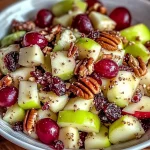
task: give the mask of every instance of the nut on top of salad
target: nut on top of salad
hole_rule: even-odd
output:
[[[3,120],[10,124],[13,130],[23,132],[29,136],[42,142],[48,145],[53,149],[99,149],[108,147],[112,145],[125,142],[142,137],[150,126],[150,66],[149,62],[150,56],[150,33],[148,27],[143,24],[139,24],[131,25],[132,17],[129,10],[123,7],[116,7],[109,15],[107,8],[99,0],[64,0],[55,4],[49,9],[44,8],[38,11],[34,19],[21,21],[14,18],[11,24],[11,33],[7,35],[1,40],[0,55],[0,106],[4,111],[3,116]]]

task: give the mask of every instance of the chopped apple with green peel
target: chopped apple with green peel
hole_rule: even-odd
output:
[[[53,20],[53,25],[58,25],[59,24],[63,26],[63,27],[67,27],[72,25],[73,18],[77,15],[80,14],[84,13],[83,12],[79,10],[74,10],[76,11],[69,11],[69,13],[59,17],[55,17]]]
[[[64,145],[64,148],[67,149],[79,149],[79,139],[80,139],[78,130],[76,129],[78,128],[74,128],[69,126],[67,127],[61,128],[59,132],[59,135],[58,140],[62,141]]]
[[[132,116],[128,115],[124,115],[126,116],[123,116],[119,119],[113,123],[111,125],[109,129],[109,139],[112,144],[115,144],[128,141],[133,139],[140,138],[145,132],[141,125],[140,121],[136,118]],[[122,136],[119,136],[120,135]]]
[[[51,54],[47,54],[44,58],[44,64],[41,65],[42,68],[47,72],[52,72],[51,62],[50,55]]]
[[[23,80],[24,81],[28,80],[30,77],[30,72],[35,70],[35,68],[29,68],[23,67],[18,69],[14,72],[11,72],[10,75],[12,77],[13,83],[14,86],[17,87],[19,86],[19,82]]]
[[[87,7],[87,3],[82,1],[83,0],[64,0],[60,2],[54,5],[53,5],[51,9],[53,14],[58,17],[59,16],[61,16],[69,12],[69,11],[74,9],[75,7],[77,10],[81,10],[83,14],[85,12]]]
[[[100,149],[105,148],[110,146],[111,144],[108,137],[108,129],[104,126],[103,125],[100,129],[99,133],[88,133],[88,136],[87,134],[84,144],[85,142],[85,149]]]
[[[11,45],[5,48],[1,48],[0,51],[0,68],[1,72],[5,75],[10,72],[7,68],[4,62],[5,56],[10,53],[13,52],[19,52],[20,46],[18,44],[14,44],[12,45]]]
[[[140,56],[145,63],[147,63],[150,58],[150,52],[148,50],[142,43],[138,42],[133,42],[133,43],[128,45],[125,49],[125,52],[131,54],[135,57]]]
[[[98,112],[96,109],[94,104],[92,108],[91,106],[90,112],[97,115],[99,114],[99,110]]]
[[[147,26],[143,24],[138,24],[133,26],[132,26],[121,31],[121,35],[127,38],[127,40],[132,41],[137,41],[142,43],[145,44],[145,42],[149,41],[150,39],[150,35],[149,30]]]
[[[37,121],[38,121],[45,118],[49,118],[55,121],[57,121],[57,115],[55,113],[50,110],[45,110],[39,109],[37,113]]]
[[[116,24],[112,19],[105,15],[95,11],[92,11],[89,15],[89,17],[93,25],[95,30],[105,31],[103,30],[107,31],[110,31],[114,29],[116,25]]]
[[[19,54],[19,64],[25,67],[39,66],[40,65],[44,64],[44,55],[41,50],[39,46],[37,45],[33,45],[33,46],[21,48]]]
[[[124,107],[128,106],[129,102],[130,102],[133,95],[140,81],[140,78],[136,77],[133,72],[121,71],[120,71],[117,76],[117,77],[111,80],[108,91],[107,92],[107,97],[110,102],[113,102],[120,107]]]
[[[65,110],[82,110],[89,111],[92,105],[93,99],[87,99],[89,100],[85,99],[79,97],[75,97],[75,98],[68,99],[70,100],[68,102],[64,109]]]
[[[148,64],[147,69],[147,73],[143,76],[142,76],[140,81],[139,90],[140,88],[142,92],[143,91],[145,93],[143,94],[150,97],[150,92],[149,88],[150,82],[150,64]]]
[[[107,97],[107,92],[109,88],[110,82],[111,80],[110,79],[102,78],[101,77],[102,82],[101,89],[105,97]]]
[[[3,120],[10,124],[13,124],[20,121],[23,121],[25,117],[25,110],[18,106],[20,105],[16,104],[8,108],[3,118]]]
[[[139,102],[135,103],[131,103],[126,107],[122,110],[123,114],[130,114],[138,118],[144,119],[148,117],[149,118],[150,118],[150,114],[149,116],[150,112],[150,97],[144,96],[143,96]],[[136,116],[137,113],[135,112],[139,112],[139,114],[140,115]],[[144,113],[146,114],[142,115],[144,111]],[[141,116],[140,114],[141,111]],[[148,116],[147,115],[148,113]]]
[[[112,60],[114,61],[119,65],[121,65],[122,64],[125,53],[125,50],[121,49],[119,49],[115,51],[111,52],[113,51],[106,50],[102,48],[102,49],[99,56],[99,60],[100,60],[105,56],[103,55],[108,55],[112,56]]]
[[[68,95],[66,94],[62,96],[58,96],[53,92],[48,92],[40,91],[39,93],[39,97],[41,102],[46,103],[49,105],[51,111],[55,113],[56,113],[63,109],[67,103],[68,101]]]
[[[87,111],[80,110],[74,111],[70,110],[66,110],[64,111],[60,111],[58,115],[58,117],[57,124],[61,127],[68,127],[68,126],[77,128],[81,131],[86,132],[94,132],[98,133],[100,128],[101,123],[99,118],[98,115],[92,113]]]
[[[64,49],[64,51],[69,49],[71,42],[75,42],[76,40],[76,38],[71,30],[67,29],[63,30],[60,34],[57,34],[56,39],[56,43],[54,47],[53,52],[59,51],[63,51]]]
[[[26,110],[26,109],[30,109],[34,108],[36,109],[41,108],[40,102],[39,98],[38,93],[37,83],[36,82],[24,81],[20,81],[19,88],[19,90],[18,103],[20,107]]]
[[[79,52],[79,59],[90,58],[91,56],[94,60],[95,62],[98,58],[101,50],[101,47],[98,43],[91,39],[87,38],[79,38],[76,43],[77,48],[78,46]]]
[[[23,37],[26,32],[24,31],[20,31],[13,33],[6,36],[1,40],[1,46],[3,47],[8,46],[12,44],[16,41],[20,39],[22,37]]]
[[[50,56],[51,60],[52,74],[54,76],[56,76],[62,79],[63,80],[67,80],[73,77],[74,73],[74,71],[76,63],[74,58],[72,56],[71,58],[67,57],[68,52],[66,51],[61,51],[57,52],[51,52]]]

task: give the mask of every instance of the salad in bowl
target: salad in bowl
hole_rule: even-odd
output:
[[[148,27],[143,23],[131,25],[132,19],[130,11],[124,7],[117,7],[109,13],[107,8],[98,0],[75,0],[63,0],[53,5],[50,9],[44,8],[38,11],[34,19],[23,21],[13,19],[10,26],[12,32],[1,39],[0,56],[0,108],[3,110],[2,119],[10,125],[15,132],[22,132],[28,136],[47,144],[51,149],[100,149],[109,147],[116,144],[127,142],[134,139],[139,139],[147,132],[150,126],[150,66],[149,62],[150,56],[150,32]]]

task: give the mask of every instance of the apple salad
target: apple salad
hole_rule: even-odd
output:
[[[64,0],[55,4],[49,9],[42,9],[38,11],[35,19],[26,21],[13,20],[11,24],[11,33],[1,39],[0,56],[0,107],[4,111],[2,119],[11,125],[13,130],[23,132],[32,138],[37,139],[55,149],[59,150],[64,149],[101,149],[116,144],[139,138],[149,129],[150,125],[150,66],[149,62],[150,56],[150,32],[147,26],[143,24],[138,24],[131,26],[132,19],[129,10],[124,7],[118,7],[108,14],[107,9],[99,0]]]

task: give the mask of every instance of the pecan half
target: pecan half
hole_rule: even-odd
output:
[[[13,20],[12,23],[12,30],[13,32],[20,31],[28,31],[26,32],[34,30],[36,26],[34,22],[32,21],[20,22],[16,20]]]
[[[107,14],[107,11],[106,6],[105,8],[102,4],[98,3],[96,3],[88,9],[88,13],[90,13],[92,11],[96,11],[102,14]]]
[[[150,51],[150,41],[148,41],[145,43],[145,47]]]
[[[75,75],[79,75],[81,77],[86,77],[87,75],[91,75],[94,70],[94,60],[91,56],[90,58],[86,58],[83,60],[78,61],[75,68],[74,73]]]
[[[45,36],[45,37],[48,41],[49,42],[53,41],[56,35],[61,32],[62,28],[62,26],[61,25],[57,25],[53,27],[50,29],[50,34]]]
[[[85,78],[79,78],[79,82],[74,82],[74,83],[70,85],[69,91],[73,93],[79,97],[81,97],[85,99],[90,99],[94,98],[94,95],[99,93],[100,91],[100,86],[96,80],[91,77],[87,77]]]
[[[52,48],[48,46],[46,46],[42,51],[45,55],[49,54],[52,50]]]
[[[68,57],[72,57],[76,58],[79,54],[78,51],[78,47],[72,42],[71,41],[70,47],[68,51]]]
[[[131,55],[130,54],[128,64],[132,69],[133,67],[133,70],[136,76],[139,77],[143,76],[147,73],[147,69],[146,65],[140,56],[139,56],[136,58]]]
[[[96,42],[98,42],[102,47],[103,48],[110,51],[114,51],[118,49],[118,45],[120,44],[121,40],[119,37],[120,36],[115,35],[113,32],[109,32],[103,31],[105,32],[101,32],[100,35],[96,40]]]
[[[37,123],[35,123],[37,115],[37,110],[33,109],[29,110],[28,110],[25,117],[23,124],[23,131],[29,134],[33,133],[31,132],[34,131],[35,125]]]
[[[7,87],[5,86],[10,86],[12,83],[13,82],[11,77],[7,75],[3,77],[0,81],[0,88]]]

